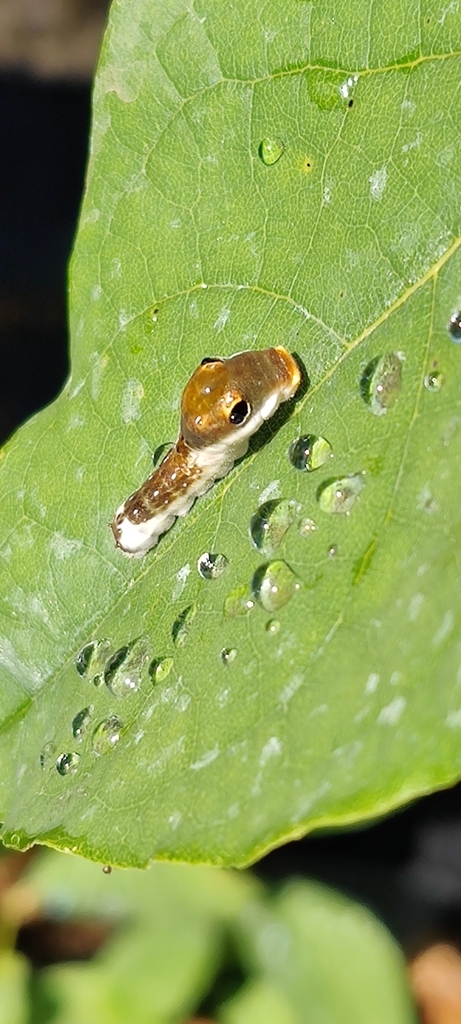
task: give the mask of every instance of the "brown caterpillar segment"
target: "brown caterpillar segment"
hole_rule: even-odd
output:
[[[184,390],[181,402],[181,432],[178,440],[149,478],[117,510],[111,527],[117,546],[130,555],[140,557],[156,544],[159,538],[173,523],[176,517],[187,513],[196,498],[203,494],[216,480],[224,476],[247,450],[250,437],[257,431],[263,422],[271,417],[281,403],[294,395],[301,380],[300,370],[295,360],[282,346],[260,351],[241,352],[229,358],[205,359],[193,373]]]

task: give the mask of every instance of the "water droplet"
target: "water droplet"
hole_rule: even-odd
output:
[[[43,749],[40,754],[40,765],[43,770],[55,764],[56,745],[54,741],[49,741],[44,745]]]
[[[461,343],[461,311],[455,311],[451,316],[448,325],[448,332],[453,341],[457,343]]]
[[[101,755],[108,753],[112,749],[113,749],[120,739],[123,728],[123,724],[118,716],[114,715],[99,723],[93,733],[93,740],[92,738],[93,749],[96,754]]]
[[[393,407],[401,391],[402,361],[400,354],[394,352],[390,352],[377,357],[368,364],[363,373],[360,382],[360,390],[362,397],[372,413],[378,416],[382,415]]]
[[[279,621],[275,619],[271,619],[266,623],[265,628],[266,632],[271,635],[276,635],[280,631],[281,625]]]
[[[221,651],[220,656],[223,663],[228,666],[232,664],[235,660],[237,656],[237,649],[233,648],[223,648]]]
[[[270,557],[274,554],[300,510],[300,506],[296,502],[289,500],[269,501],[260,506],[257,512],[251,517],[249,527],[250,537],[253,544],[262,554]]]
[[[280,158],[284,151],[284,144],[278,139],[264,138],[261,142],[258,150],[260,158],[265,165],[270,166],[276,163]]]
[[[149,667],[149,674],[154,684],[161,682],[169,675],[173,667],[174,660],[171,656],[166,658],[158,659],[154,659]]]
[[[104,672],[104,682],[111,693],[116,697],[121,697],[129,693],[139,690],[142,680],[143,672],[146,667],[150,657],[150,643],[147,637],[140,637],[116,651],[107,661]]]
[[[152,460],[154,468],[160,461],[162,461],[168,452],[174,446],[174,442],[166,442],[157,446],[152,456]]]
[[[266,565],[259,568],[253,577],[253,592],[256,598],[265,610],[269,612],[277,611],[287,604],[296,591],[300,589],[300,582],[291,568],[283,560],[275,560]]]
[[[321,467],[333,454],[332,447],[328,441],[322,436],[306,435],[297,438],[291,443],[288,454],[291,462],[295,469],[306,471],[312,471]]]
[[[199,574],[205,579],[215,579],[222,576],[229,564],[228,559],[222,554],[213,554],[205,551],[198,560],[197,567]]]
[[[172,635],[173,641],[176,647],[182,647],[187,641],[190,626],[197,612],[197,606],[193,604],[184,609],[183,611],[174,622],[172,628]]]
[[[313,519],[306,517],[299,522],[298,531],[301,537],[306,538],[311,537],[317,528],[316,524]]]
[[[224,617],[231,618],[244,615],[253,609],[255,603],[246,585],[240,585],[228,594],[224,602]]]
[[[350,96],[352,91],[357,83],[358,79],[358,75],[354,74],[349,76],[345,81],[343,81],[339,87],[339,91],[342,98],[347,100]]]
[[[426,389],[430,392],[434,393],[438,392],[442,389],[444,382],[444,375],[439,371],[432,371],[426,375],[424,379],[424,385]]]
[[[365,485],[363,474],[359,473],[322,484],[317,493],[317,497],[320,508],[325,512],[330,513],[337,513],[348,514],[353,506],[358,496]]]
[[[80,755],[76,752],[69,753],[61,753],[56,760],[56,769],[61,776],[65,776],[76,773],[80,760]]]
[[[329,547],[328,552],[328,556],[333,559],[337,556],[338,552],[338,546],[335,544],[333,544]]]
[[[76,667],[80,676],[84,677],[92,675],[102,667],[110,649],[110,641],[105,638],[100,640],[95,640],[85,645],[79,652],[76,657]]]
[[[74,739],[81,741],[87,730],[94,710],[94,705],[89,705],[76,714],[72,722],[72,732]]]
[[[102,872],[107,875],[111,874],[112,870],[112,869],[111,865],[104,865],[102,869]]]

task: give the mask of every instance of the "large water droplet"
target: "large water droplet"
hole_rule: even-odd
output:
[[[296,575],[286,562],[279,560],[274,560],[267,565],[260,567],[255,574],[253,580],[253,591],[256,598],[265,610],[269,612],[275,612],[284,607],[300,587],[300,583]]]
[[[102,639],[92,641],[84,646],[77,655],[75,665],[80,676],[84,677],[93,675],[102,668],[107,657],[110,647],[110,641],[106,639]]]
[[[93,749],[96,754],[101,755],[105,754],[114,748],[120,739],[123,728],[123,724],[118,716],[114,715],[99,723],[94,731],[92,741]]]
[[[56,769],[61,776],[65,776],[76,773],[80,760],[80,755],[76,752],[71,752],[67,753],[61,753],[56,760]]]
[[[221,650],[220,656],[222,661],[226,666],[230,666],[235,660],[237,656],[237,649],[233,648],[225,648]]]
[[[424,381],[424,385],[426,389],[430,392],[434,393],[438,392],[442,389],[444,382],[444,376],[441,371],[432,371],[425,376]]]
[[[448,330],[449,334],[453,341],[459,344],[461,343],[461,311],[455,311],[450,318],[448,325]]]
[[[344,477],[321,485],[317,493],[317,497],[320,508],[327,513],[336,513],[349,514],[358,496],[365,485],[363,473],[353,475]]]
[[[402,361],[401,355],[393,351],[377,357],[368,364],[360,380],[360,390],[363,398],[372,413],[378,416],[382,415],[393,407],[401,391]]]
[[[111,693],[116,697],[121,697],[131,692],[136,692],[140,687],[144,671],[151,656],[150,643],[148,637],[141,637],[121,648],[110,657],[106,664],[104,671],[104,682]]]
[[[254,546],[264,555],[271,557],[276,551],[283,539],[287,531],[295,519],[300,510],[300,506],[293,500],[281,500],[279,501],[269,501],[260,506],[257,512],[251,517],[249,527],[250,537]]]
[[[154,684],[162,682],[170,673],[173,667],[174,661],[173,657],[165,657],[167,658],[154,659],[149,667],[149,674]]]
[[[282,155],[284,151],[283,143],[279,139],[269,138],[264,138],[261,142],[258,150],[260,158],[265,165],[270,166],[276,163]]]
[[[240,585],[228,594],[224,602],[224,616],[227,618],[233,618],[244,615],[253,609],[255,603],[246,585]]]
[[[305,435],[297,438],[291,443],[288,454],[293,467],[302,471],[312,471],[319,468],[324,465],[327,460],[332,457],[333,453],[331,444],[323,437],[314,435]]]
[[[193,604],[185,608],[172,625],[172,635],[173,641],[176,647],[182,647],[187,642],[190,626],[197,612],[197,606]]]
[[[197,567],[199,574],[205,579],[215,579],[222,576],[229,564],[228,559],[221,553],[213,554],[205,551],[198,560]]]
[[[308,517],[304,517],[300,522],[298,526],[298,531],[300,536],[304,538],[312,537],[317,528],[316,524],[314,520]]]
[[[72,733],[75,740],[82,740],[88,728],[94,709],[94,705],[89,705],[76,714],[72,722]]]

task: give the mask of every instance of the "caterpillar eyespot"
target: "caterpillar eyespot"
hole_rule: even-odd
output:
[[[300,369],[294,358],[281,345],[261,351],[246,351],[227,358],[204,358],[185,386],[181,401],[181,422],[179,438],[150,476],[117,510],[110,526],[117,546],[128,555],[141,558],[172,525],[176,517],[186,515],[196,498],[204,494],[213,483],[227,474],[239,458],[247,451],[250,437],[272,416],[281,403],[293,397],[301,381]]]

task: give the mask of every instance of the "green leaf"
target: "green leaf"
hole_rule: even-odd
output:
[[[71,276],[72,377],[58,401],[26,425],[5,449],[1,470],[2,532],[0,649],[2,656],[1,804],[5,842],[21,848],[34,840],[124,865],[144,865],[154,857],[242,864],[281,841],[316,827],[364,820],[460,776],[459,573],[460,352],[445,328],[461,300],[458,127],[461,20],[450,6],[387,3],[379,13],[368,0],[315,6],[295,0],[228,4],[203,0],[191,10],[185,1],[121,0],[113,5],[95,87],[92,154]],[[255,444],[251,453],[138,563],[116,550],[107,525],[119,503],[151,472],[151,451],[177,436],[180,394],[202,357],[277,344],[296,352],[306,368],[311,387]],[[253,611],[244,611],[252,583],[269,559],[252,547],[247,527],[259,504],[280,499],[301,506],[274,555],[290,567],[301,587],[280,564],[288,601],[274,616],[262,590]],[[331,444],[334,458],[311,472],[297,470],[286,455],[292,441],[310,434]],[[230,564],[219,578],[203,580],[195,567],[202,553],[223,554]],[[83,677],[75,660],[84,644],[100,643]],[[298,526],[307,517],[317,529]]]
[[[274,905],[266,907],[260,902],[248,905],[243,911],[242,936],[264,983],[273,987],[279,994],[279,1002],[292,1008],[293,1019],[300,1022],[307,1019],[323,1021],[327,1024],[366,1024],[372,1020],[378,1024],[415,1024],[415,1015],[406,980],[403,957],[385,928],[364,908],[335,892],[315,883],[292,882],[287,885]],[[238,1024],[240,1018],[229,1016],[229,1024]],[[257,1022],[259,1018],[250,1014],[247,1020]]]

